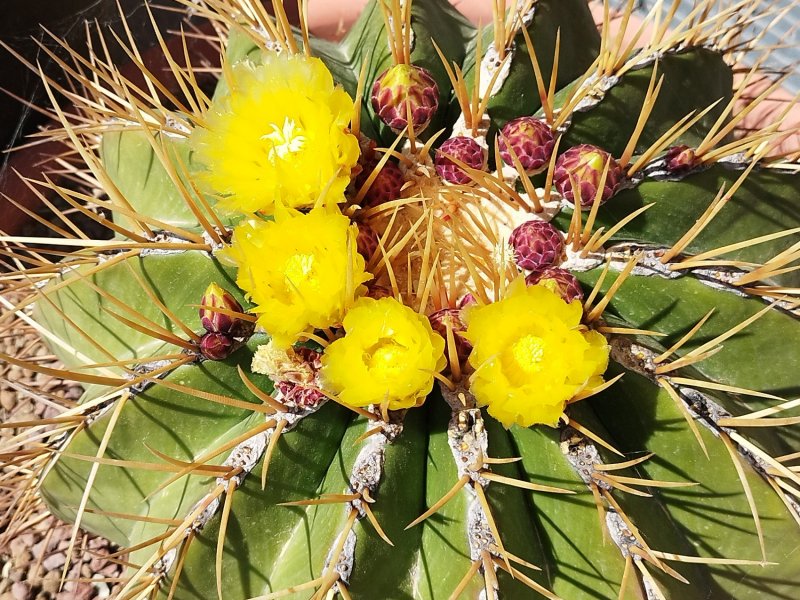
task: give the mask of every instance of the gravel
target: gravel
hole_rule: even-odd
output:
[[[107,540],[80,532],[77,541],[77,548],[63,584],[61,580],[71,533],[71,526],[51,516],[42,502],[28,504],[24,518],[15,520],[16,509],[24,505],[21,501],[27,482],[18,477],[7,453],[32,448],[33,444],[17,444],[10,441],[24,429],[4,427],[0,429],[0,480],[0,600],[84,600],[109,598],[114,592],[114,580],[122,575],[122,566],[106,557],[117,549]],[[62,406],[72,406],[83,390],[78,385],[50,376],[34,373],[0,361],[0,420],[3,424],[58,416]],[[54,367],[59,365],[33,330],[20,319],[10,322],[0,322],[0,352]],[[18,299],[15,294],[0,289],[0,294],[11,303]],[[36,390],[36,396],[27,391]]]

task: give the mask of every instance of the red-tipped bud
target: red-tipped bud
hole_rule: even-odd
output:
[[[223,333],[210,332],[203,335],[200,342],[200,352],[206,359],[218,361],[226,359],[233,352],[234,346],[234,342],[231,336]]]
[[[232,312],[243,313],[243,309],[240,303],[227,291],[215,283],[210,283],[204,293],[200,303],[204,306],[199,309],[201,324],[207,332],[228,334],[235,337],[249,335],[252,330],[252,324],[238,317],[214,309],[220,309]]]
[[[674,146],[668,149],[665,155],[665,166],[668,171],[673,174],[678,175],[684,174],[697,168],[701,163],[700,159],[696,156],[695,150],[685,145]]]
[[[558,157],[554,174],[553,182],[562,197],[574,203],[576,194],[573,185],[578,186],[582,208],[588,208],[593,204],[602,176],[607,161],[609,161],[609,169],[602,192],[601,202],[605,202],[617,191],[624,177],[623,169],[609,153],[595,146],[587,144],[582,144],[569,149]]]
[[[372,139],[362,134],[359,134],[359,147],[360,149],[359,160],[372,161],[376,161],[380,159],[376,151],[377,143]]]
[[[538,220],[531,220],[520,225],[512,232],[509,241],[514,251],[514,258],[520,269],[538,271],[551,266],[557,262],[563,251],[563,239],[560,233],[554,226],[547,222]]]
[[[583,289],[577,279],[569,271],[559,268],[551,267],[539,272],[532,273],[526,277],[526,284],[531,285],[543,285],[548,288],[557,293],[568,303],[574,300],[583,301],[584,295]]]
[[[357,251],[367,262],[373,256],[378,249],[379,245],[379,237],[372,227],[365,223],[357,223],[358,235],[356,239]]]
[[[465,308],[465,307],[477,304],[477,300],[472,293],[467,293],[459,300],[458,304],[458,308]]]
[[[448,327],[452,330],[453,338],[455,345],[455,351],[460,363],[464,363],[472,350],[472,345],[463,335],[466,330],[466,326],[461,315],[461,309],[457,308],[446,308],[438,310],[429,316],[429,320],[434,331],[441,335],[444,339],[446,343],[445,356],[449,357],[450,353],[449,346],[449,340],[447,332]]]
[[[374,299],[378,299],[390,297],[394,299],[394,295],[391,289],[380,285],[367,283],[367,296]]]
[[[403,175],[399,167],[394,162],[388,161],[380,171],[367,192],[364,199],[365,206],[376,206],[383,203],[401,198],[401,189],[405,182]]]
[[[444,180],[450,183],[464,185],[473,180],[461,167],[456,165],[449,157],[456,159],[473,169],[482,170],[486,169],[486,154],[484,150],[474,139],[464,136],[457,136],[444,141],[436,152],[435,161],[435,168],[438,175]]]
[[[551,157],[555,143],[553,133],[545,121],[529,116],[524,116],[508,121],[501,131],[498,142],[502,160],[508,165],[515,166],[512,156],[512,151],[525,171],[531,173],[540,169],[548,163]]]
[[[377,146],[376,142],[370,138],[361,134],[359,137],[360,154],[356,165],[351,169],[351,180],[354,186],[354,192],[359,189],[376,166],[380,158],[375,150]]]
[[[399,64],[390,68],[380,75],[373,84],[371,98],[373,108],[378,116],[397,134],[408,125],[409,107],[415,134],[422,132],[430,123],[438,107],[439,99],[438,87],[430,72],[423,68],[413,65]]]

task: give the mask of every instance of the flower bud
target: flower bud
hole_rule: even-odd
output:
[[[401,197],[401,189],[405,182],[402,172],[395,162],[388,161],[380,171],[367,192],[364,199],[364,206],[376,206],[397,199]]]
[[[198,310],[202,326],[207,332],[228,334],[235,337],[249,335],[252,330],[252,324],[240,318],[214,310],[218,308],[233,312],[242,313],[243,309],[240,303],[227,291],[215,283],[210,283],[204,293],[200,303],[204,306]]]
[[[367,296],[374,299],[389,298],[393,298],[394,296],[392,290],[384,286],[373,284],[367,283]]]
[[[678,145],[668,149],[664,158],[666,169],[672,174],[677,175],[681,175],[693,170],[698,167],[701,163],[695,152],[695,150],[685,145]]]
[[[450,183],[462,185],[469,183],[473,180],[462,168],[451,161],[449,157],[453,157],[473,169],[480,170],[485,170],[487,158],[485,151],[474,139],[464,136],[457,136],[447,140],[437,149],[435,159],[435,168],[438,175],[444,180]]]
[[[584,295],[583,289],[575,276],[565,269],[551,267],[540,271],[532,273],[526,277],[526,285],[533,285],[540,284],[557,293],[568,303],[574,300],[583,301]]]
[[[359,162],[362,160],[369,162],[377,162],[379,159],[378,153],[376,152],[377,144],[375,141],[362,133],[360,133],[358,139],[360,152],[359,157]]]
[[[563,240],[561,234],[554,226],[547,222],[539,220],[532,220],[521,224],[511,234],[509,242],[513,249],[516,263],[520,269],[538,271],[551,266],[557,262],[563,250]]]
[[[574,203],[575,199],[575,191],[573,185],[579,186],[581,208],[589,208],[593,204],[604,169],[606,162],[610,160],[608,172],[602,192],[601,202],[607,201],[618,189],[624,177],[623,169],[607,152],[595,146],[587,144],[582,144],[569,149],[559,156],[556,162],[553,182],[562,197]]]
[[[512,152],[516,156],[524,170],[528,173],[532,173],[540,169],[548,163],[551,157],[555,143],[553,134],[549,126],[542,120],[528,116],[524,116],[508,121],[501,131],[498,142],[501,157],[504,163],[510,166],[515,167]]]
[[[200,352],[206,359],[218,361],[226,359],[233,352],[234,346],[232,337],[224,333],[210,332],[203,335],[200,342]]]
[[[460,362],[464,363],[467,359],[472,349],[472,344],[462,335],[466,330],[466,325],[462,319],[462,312],[460,308],[443,308],[430,315],[429,319],[432,329],[441,336],[445,341],[445,357],[449,358],[450,354],[448,337],[447,332],[448,326],[452,330],[456,354]]]
[[[409,106],[415,134],[422,132],[429,124],[438,108],[439,98],[438,86],[428,70],[414,65],[398,64],[383,72],[373,84],[371,99],[373,108],[378,116],[397,134],[408,125]]]
[[[466,293],[458,302],[458,308],[465,308],[465,307],[477,304],[477,301],[475,297],[472,293]]]
[[[356,239],[357,251],[368,262],[378,249],[379,245],[379,239],[377,234],[372,227],[365,223],[358,223],[357,226],[358,230],[358,234]]]
[[[360,153],[357,163],[351,170],[351,182],[349,190],[353,193],[357,192],[377,165],[379,158],[375,150],[378,145],[371,139],[360,133],[359,140]]]

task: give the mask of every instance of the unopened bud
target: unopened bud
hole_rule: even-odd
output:
[[[553,182],[562,197],[574,203],[576,194],[575,185],[580,195],[581,208],[590,208],[594,202],[606,163],[609,164],[608,173],[601,194],[601,202],[607,201],[618,189],[624,178],[623,169],[609,153],[595,146],[586,143],[570,148],[558,157],[554,174]]]
[[[230,336],[222,333],[210,332],[203,335],[200,342],[200,351],[205,358],[217,361],[226,359],[233,352],[234,346],[234,341]]]
[[[430,315],[429,319],[432,329],[444,338],[446,343],[445,356],[449,357],[450,353],[449,345],[448,328],[452,331],[453,339],[455,343],[455,352],[461,364],[464,364],[472,350],[472,345],[463,335],[466,330],[466,326],[462,318],[462,311],[458,308],[445,308],[437,311]]]
[[[376,166],[379,160],[376,150],[377,144],[371,139],[360,133],[359,140],[360,153],[356,164],[351,171],[351,191],[354,193],[359,190]]]
[[[543,120],[528,116],[524,116],[509,121],[501,130],[498,142],[501,157],[504,163],[510,166],[515,166],[512,153],[516,156],[523,169],[528,173],[532,173],[540,169],[548,163],[551,157],[555,143],[554,137],[549,125]]]
[[[559,294],[568,303],[574,300],[583,301],[584,293],[582,288],[576,277],[568,271],[564,269],[552,267],[539,272],[532,273],[526,277],[526,284],[531,285],[542,285]]]
[[[470,175],[449,158],[454,158],[472,169],[479,170],[485,170],[487,158],[485,151],[474,139],[464,136],[457,136],[447,140],[437,149],[435,159],[435,168],[438,175],[444,180],[450,183],[462,185],[472,182]]]
[[[399,167],[393,162],[389,161],[383,167],[373,181],[364,198],[364,206],[375,206],[401,198],[401,190],[405,182],[403,175]]]
[[[682,175],[697,168],[701,163],[700,159],[696,156],[695,150],[685,145],[674,146],[668,149],[664,157],[666,169],[672,174],[677,175]]]
[[[231,294],[215,283],[210,283],[204,293],[201,300],[202,306],[199,310],[201,324],[207,332],[228,334],[235,337],[248,335],[252,329],[252,324],[234,315],[227,314],[216,309],[237,313],[244,313],[241,305]]]
[[[458,302],[458,308],[464,308],[468,306],[474,305],[478,303],[476,297],[471,293],[466,293]]]
[[[369,225],[363,222],[357,224],[358,232],[356,240],[357,252],[368,262],[378,249],[379,245],[379,237],[373,228]]]
[[[415,134],[422,132],[430,123],[438,107],[439,99],[438,87],[430,72],[421,67],[405,64],[398,64],[383,72],[373,84],[371,99],[373,108],[378,115],[396,134],[408,126],[408,116],[411,115]]]
[[[559,258],[563,250],[563,240],[561,234],[554,226],[547,222],[539,220],[532,220],[523,223],[513,230],[509,242],[513,249],[516,263],[520,269],[536,271],[552,266]]]
[[[367,283],[367,296],[374,299],[389,298],[395,298],[392,290],[384,286],[373,284]]]

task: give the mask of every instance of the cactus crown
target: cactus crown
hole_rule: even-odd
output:
[[[476,30],[444,0],[372,1],[340,44],[313,38],[302,15],[295,29],[279,1],[270,16],[255,0],[184,1],[210,24],[204,36],[225,52],[209,94],[201,69],[162,46],[175,86],[165,85],[141,64],[144,85],[126,79],[102,52],[64,66],[72,88],[44,78],[57,126],[47,134],[70,148],[58,167],[102,194],[44,177],[30,188],[56,194],[72,207],[49,225],[60,241],[4,236],[16,265],[2,280],[16,299],[4,302],[3,322],[17,315],[42,334],[64,366],[55,370],[20,356],[0,356],[7,363],[82,383],[81,402],[30,428],[1,455],[21,492],[20,509],[7,529],[13,536],[39,501],[74,526],[68,561],[76,556],[79,527],[106,536],[127,555],[121,598],[587,598],[783,598],[796,588],[800,483],[795,408],[800,376],[797,270],[800,195],[798,153],[780,152],[786,110],[756,131],[747,131],[746,86],[760,76],[759,62],[734,84],[733,58],[744,48],[738,34],[759,14],[753,3],[700,0],[688,19],[669,30],[673,10],[658,3],[639,30],[631,20],[631,2],[614,32],[607,5],[599,34],[584,0],[495,1],[492,25]],[[89,239],[72,220],[75,212],[108,228],[107,239]],[[67,111],[55,100],[64,91],[76,105]],[[49,243],[77,249],[50,257]]]

